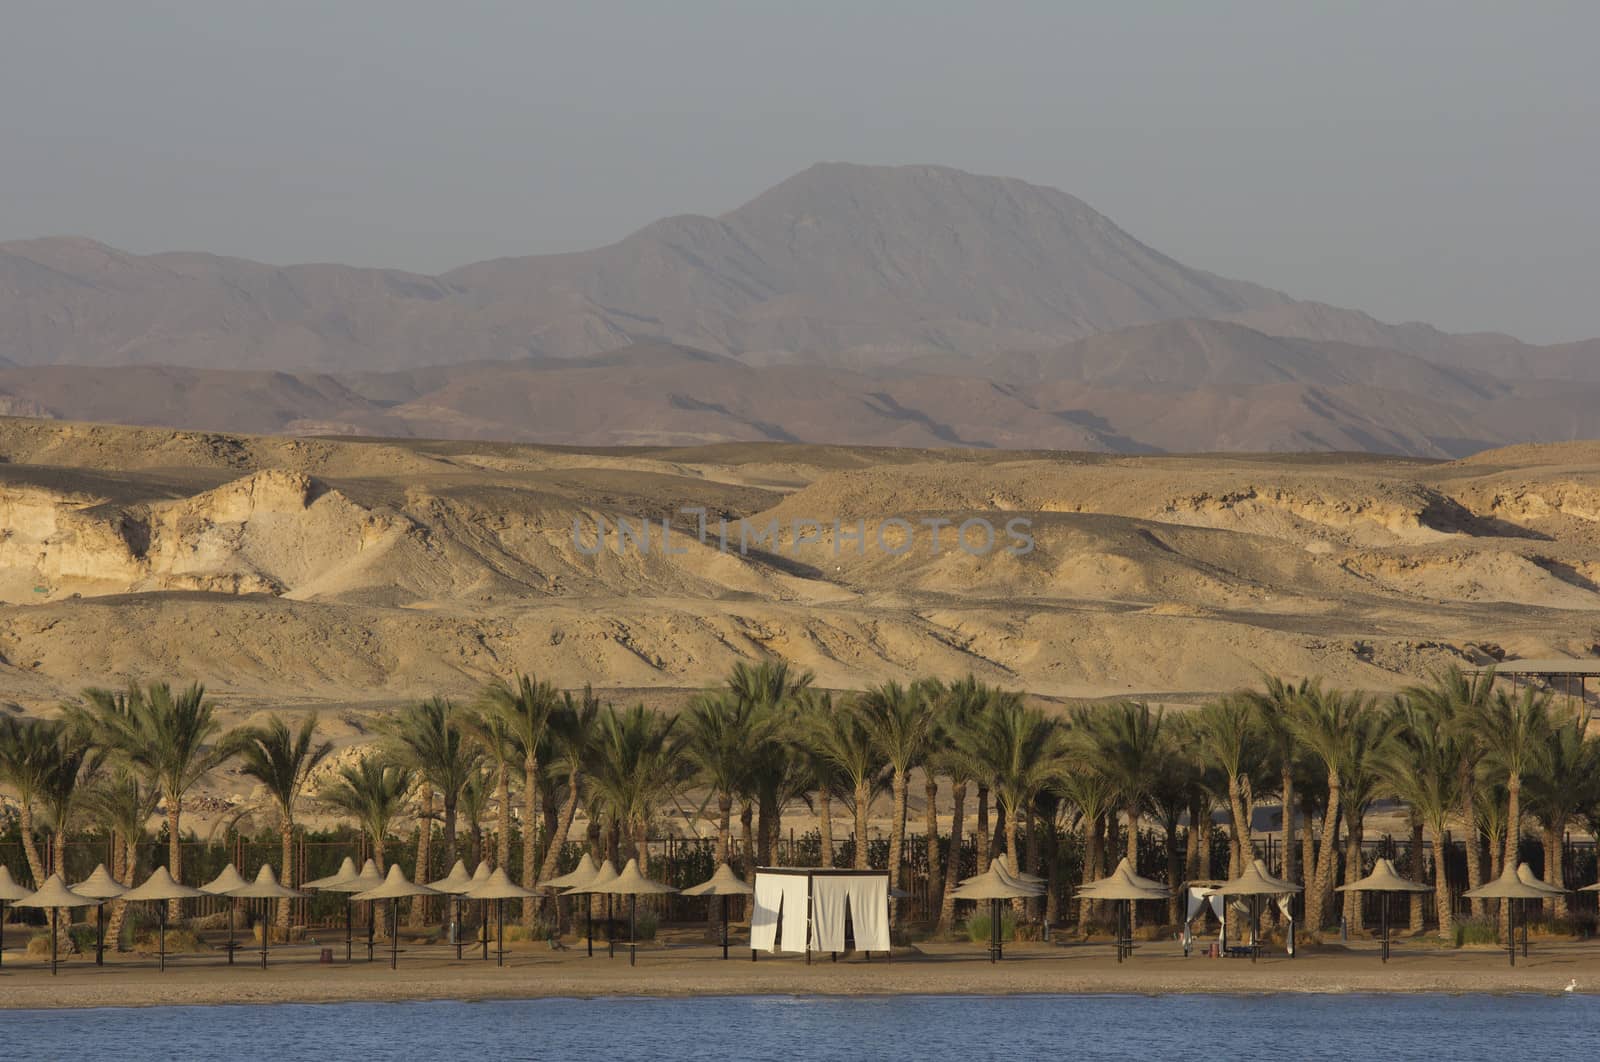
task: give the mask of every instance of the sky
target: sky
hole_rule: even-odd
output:
[[[1279,0],[989,0],[538,2],[375,0],[7,0],[0,44],[0,240],[71,233],[133,251],[202,250],[274,262],[333,261],[437,272],[478,259],[579,249],[611,242],[663,215],[724,213],[813,162],[936,163],[1059,187],[1085,200],[1145,242],[1185,263],[1394,320],[1423,320],[1453,331],[1501,330],[1540,343],[1600,335],[1600,80],[1594,73],[1600,6],[1590,0],[1350,0],[1320,3]]]

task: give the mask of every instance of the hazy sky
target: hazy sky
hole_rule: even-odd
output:
[[[134,251],[201,249],[277,262],[331,260],[435,272],[476,259],[581,248],[611,241],[664,214],[724,212],[815,160],[941,164],[1058,186],[1083,198],[1149,244],[1191,264],[1396,320],[1423,319],[1454,330],[1502,329],[1539,342],[1600,335],[1600,78],[1595,72],[1600,3],[1463,0],[1306,3],[1295,0],[800,2],[473,2],[469,0],[5,0],[0,46],[0,238],[79,233]]]

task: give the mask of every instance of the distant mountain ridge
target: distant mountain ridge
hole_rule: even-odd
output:
[[[192,252],[131,255],[89,240],[66,238],[0,243],[0,360],[20,365],[179,365],[193,368],[365,372],[533,357],[581,357],[642,343],[670,343],[764,362],[805,361],[871,368],[915,355],[1049,349],[1092,334],[1180,318],[1230,319],[1270,334],[1394,349],[1489,372],[1504,364],[1520,375],[1572,374],[1600,380],[1593,349],[1540,348],[1499,336],[1451,336],[1424,325],[1387,325],[1356,311],[1295,300],[1261,286],[1189,268],[1140,242],[1080,200],[1054,189],[935,166],[877,167],[827,162],[813,166],[720,217],[680,216],[663,219],[610,246],[575,253],[485,261],[431,277],[401,271],[322,264],[279,266]]]

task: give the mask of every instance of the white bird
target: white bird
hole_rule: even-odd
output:
[[[1568,984],[1564,989],[1564,993],[1574,993],[1577,986],[1577,982],[1575,978],[1574,979],[1570,979]]]

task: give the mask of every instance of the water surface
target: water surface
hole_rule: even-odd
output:
[[[1270,996],[1081,996],[801,998],[793,997],[710,997],[694,999],[549,999],[518,1001],[213,1006],[7,1012],[0,1015],[0,1057],[143,1060],[292,1058],[331,1062],[373,1062],[378,1059],[573,1060],[664,1059],[844,1062],[1058,1058],[1216,1059],[1269,1058],[1289,1060],[1587,1058],[1600,1031],[1600,998],[1583,996],[1303,995]]]

